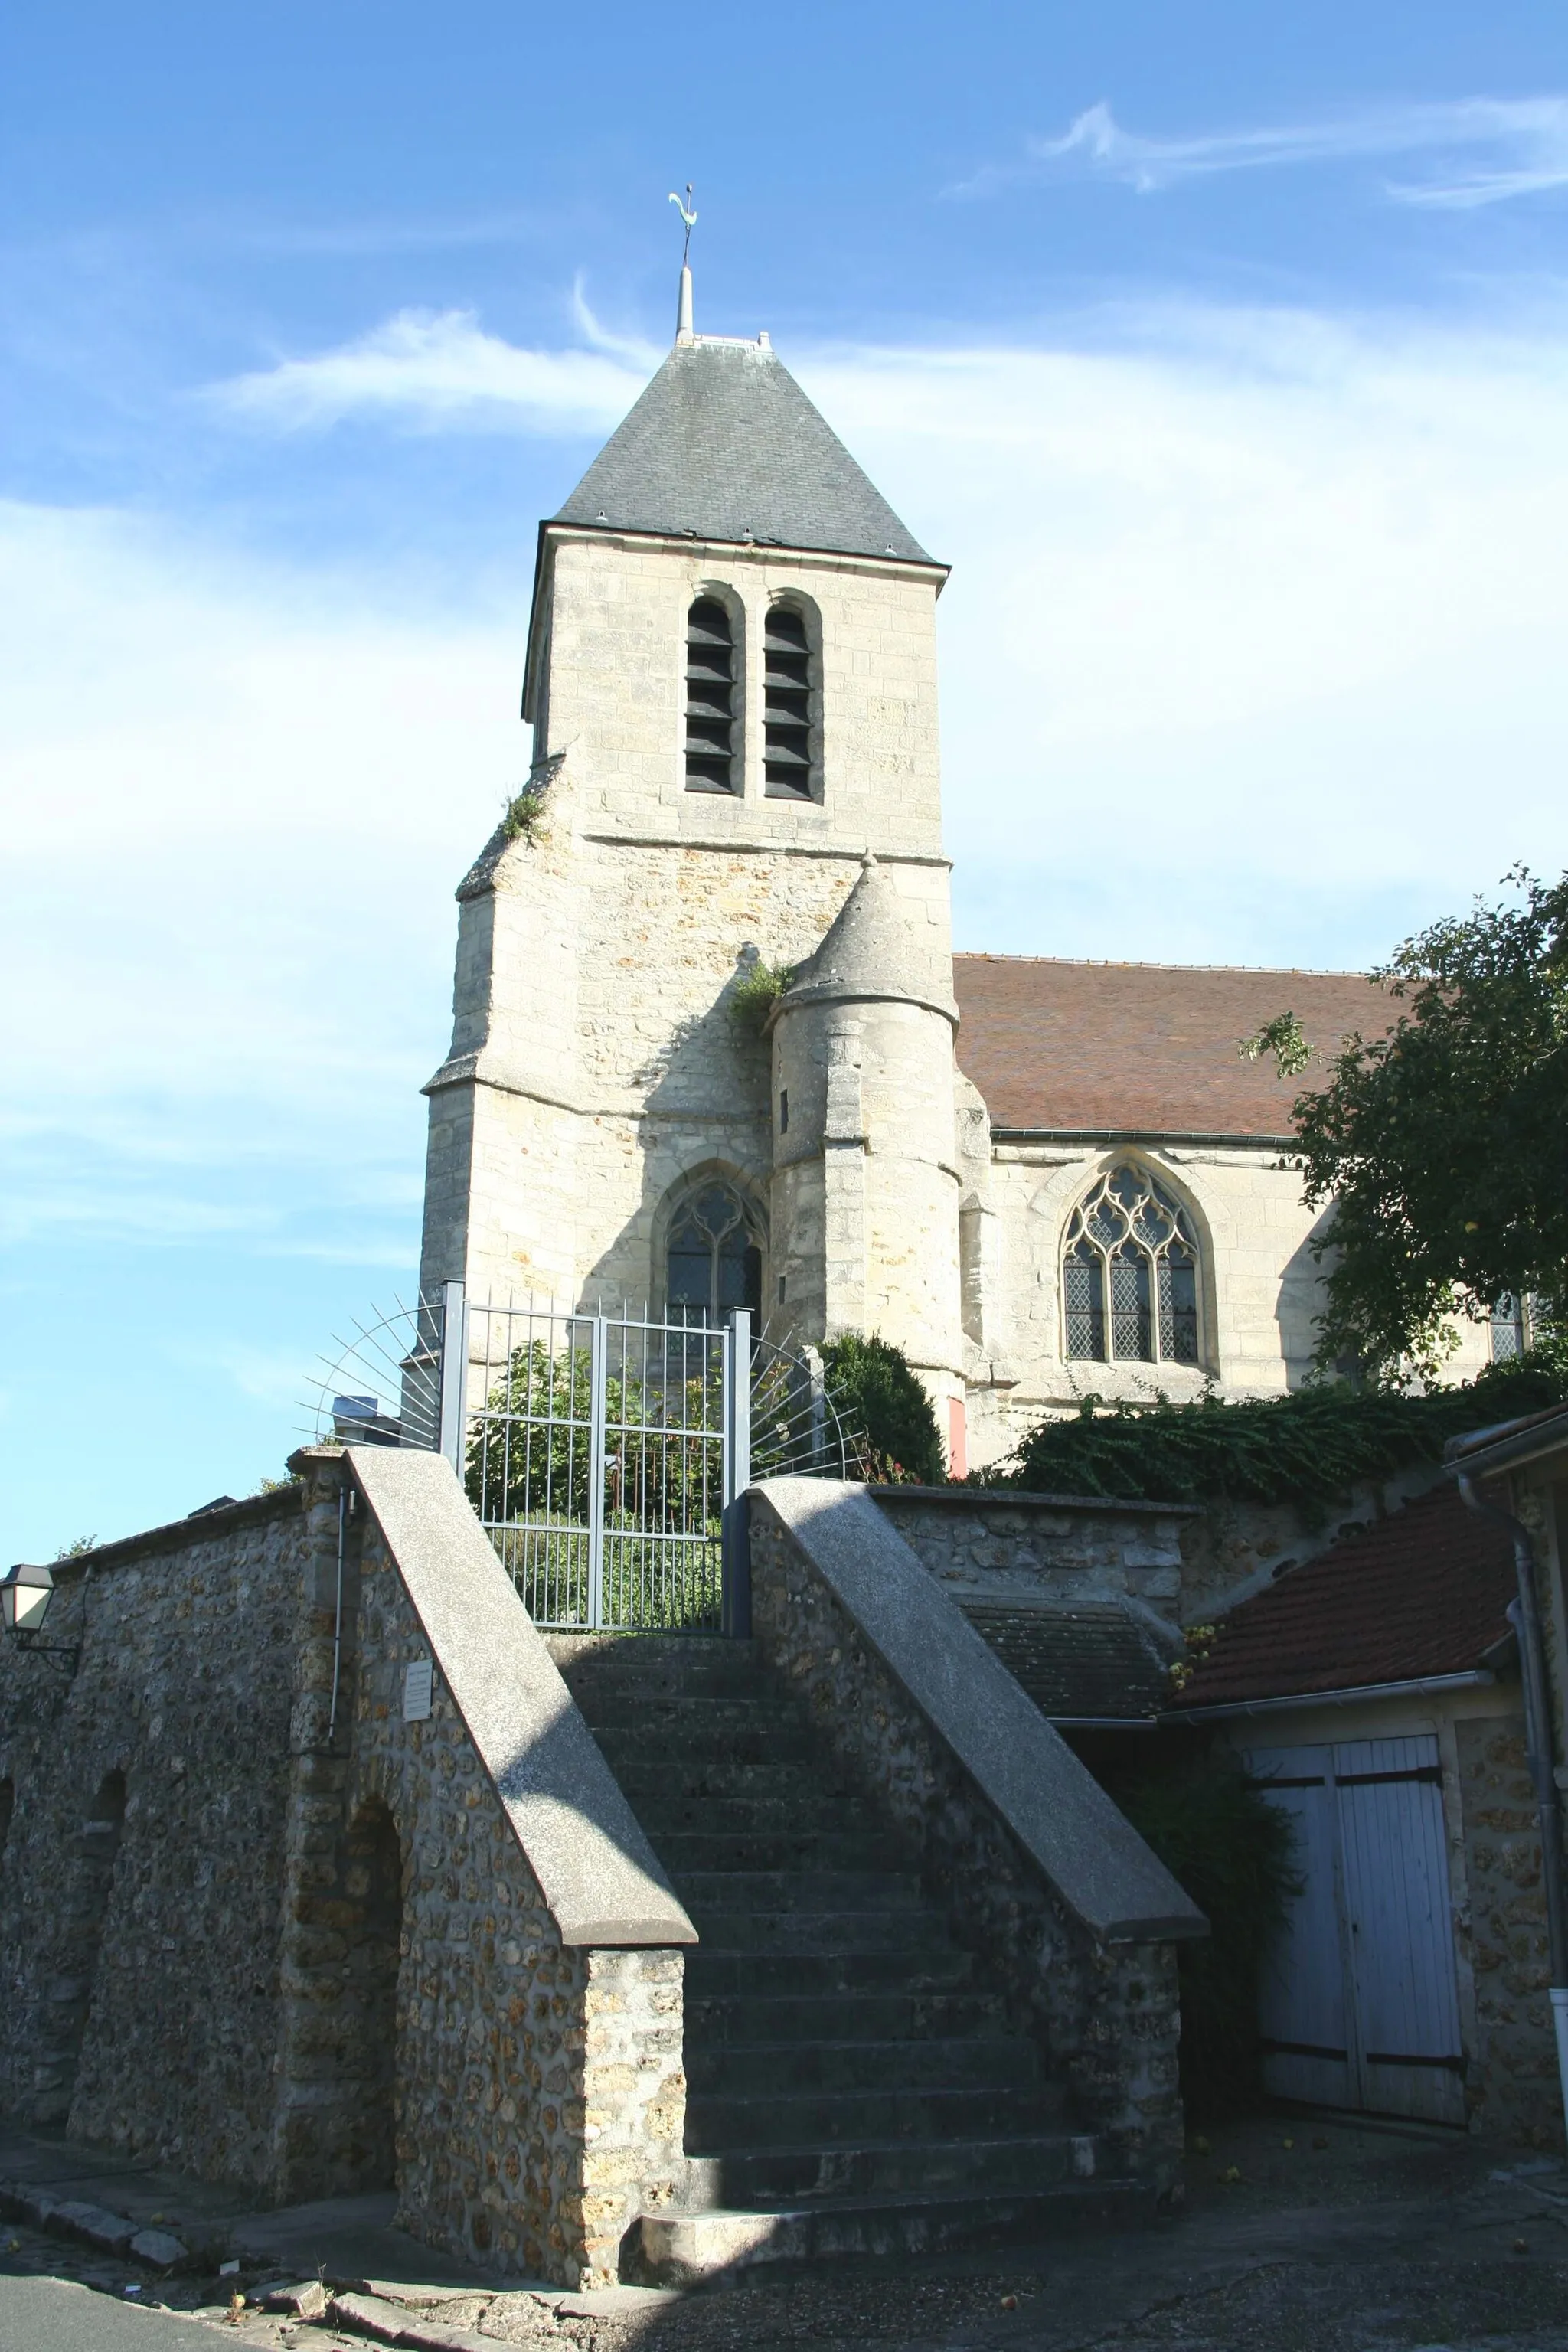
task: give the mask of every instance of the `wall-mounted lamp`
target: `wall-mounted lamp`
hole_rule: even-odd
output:
[[[16,1648],[68,1661],[65,1671],[73,1675],[80,1657],[80,1643],[47,1643],[41,1638],[54,1593],[54,1579],[47,1566],[18,1563],[0,1574],[0,1620]]]

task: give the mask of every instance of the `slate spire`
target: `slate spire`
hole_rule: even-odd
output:
[[[590,528],[885,558],[929,565],[931,562],[774,354],[765,334],[754,341],[690,334],[687,283],[682,284],[682,331],[668,357],[554,520]]]

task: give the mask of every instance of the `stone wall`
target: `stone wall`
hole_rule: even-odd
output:
[[[305,1530],[298,1486],[95,1551],[59,1569],[48,1638],[83,1643],[79,1669],[68,1682],[54,1661],[0,1645],[0,1773],[14,1784],[15,1807],[0,1871],[0,2105],[19,2119],[67,2123],[73,2133],[210,2179],[268,2188],[280,2003],[279,1953],[297,1629]]]
[[[1561,2100],[1552,2064],[1552,2030],[1548,1994],[1549,1972],[1538,1820],[1527,1764],[1521,1717],[1459,1718],[1454,1725],[1468,1913],[1460,1925],[1473,1987],[1476,2044],[1466,2095],[1479,2127],[1502,2140],[1560,2147],[1562,2142]]]
[[[77,1673],[0,1644],[0,2107],[22,2122],[64,2123],[73,2136],[281,2202],[398,2184],[402,2224],[434,2245],[573,2287],[614,2280],[623,2235],[638,2212],[674,2200],[684,2179],[681,1952],[650,1945],[646,1921],[597,1944],[566,1942],[518,1830],[519,1795],[502,1796],[376,1521],[345,1478],[345,1457],[327,1450],[299,1454],[300,1483],[62,1565],[48,1635],[83,1644]],[[516,1617],[527,1621],[443,1461],[397,1454],[409,1478],[436,1481]],[[404,1719],[406,1667],[431,1663],[430,1713]],[[597,1832],[591,1790],[574,1829],[577,1847]],[[561,1709],[540,1727],[561,1753]]]
[[[956,1600],[1025,1606],[1075,1601],[1130,1600],[1173,1629],[1183,1621],[1183,1545],[1200,1515],[1194,1507],[1135,1503],[1118,1504],[995,1489],[889,1486],[870,1489],[880,1509],[935,1579]]]
[[[1174,2178],[1183,2141],[1177,2074],[1178,1994],[1173,1946],[1100,1943],[1079,1925],[824,1583],[765,1501],[765,1492],[753,1499],[751,1542],[753,1631],[772,1658],[803,1696],[841,1762],[897,1820],[919,1856],[928,1885],[943,1900],[957,1931],[985,1954],[1045,2054],[1047,2070],[1068,2084],[1087,2125],[1104,2135],[1122,2164],[1164,2187]]]
[[[357,1654],[349,1753],[300,1783],[300,1893],[289,1924],[285,1969],[297,2019],[285,2060],[287,2194],[299,2199],[365,2186],[381,2145],[374,2099],[384,2097],[389,2157],[395,2087],[399,2222],[426,2242],[501,2270],[584,2285],[615,2280],[622,2236],[638,2211],[674,2200],[683,2171],[682,1964],[679,1952],[567,1948],[495,1796],[445,1679],[434,1671],[429,1718],[403,1721],[405,1670],[431,1654],[382,1536],[371,1520],[357,1561]],[[374,1908],[373,1832],[378,1819],[389,1826],[395,1960],[388,2019],[396,2062],[378,2082],[364,2063],[366,1910]]]
[[[1036,1495],[1011,1488],[887,1487],[873,1489],[882,1512],[953,1597],[1005,1605],[1126,1599],[1173,1628],[1205,1622],[1346,1536],[1393,1512],[1443,1475],[1435,1465],[1420,1465],[1384,1479],[1358,1482],[1337,1506],[1317,1514],[1292,1505],[1214,1504],[1205,1507]]]

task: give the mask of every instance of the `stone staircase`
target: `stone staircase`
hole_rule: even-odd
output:
[[[1096,2177],[1101,2148],[1072,2123],[1062,2086],[1047,2078],[1037,2044],[1011,2025],[1003,1995],[923,1890],[896,1828],[847,1783],[798,1701],[750,1643],[686,1636],[552,1640],[557,1664],[700,1935],[686,1959],[687,2204],[679,2215],[644,2218],[639,2266],[644,2275],[686,2276],[749,2258],[921,2251],[1044,2231],[1141,2204],[1140,2184]]]

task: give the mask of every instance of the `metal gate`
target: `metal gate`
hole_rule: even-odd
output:
[[[721,1323],[564,1308],[553,1304],[472,1302],[457,1282],[391,1315],[360,1326],[319,1384],[315,1434],[441,1451],[450,1461],[535,1623],[555,1630],[638,1632],[721,1629],[723,1512],[754,1477],[789,1473],[843,1477],[862,1475],[861,1447],[846,1428],[813,1350],[794,1354],[752,1333],[751,1314],[739,1309]],[[389,1386],[398,1394],[395,1412],[382,1403]]]
[[[1279,2096],[1462,2126],[1466,2105],[1437,1741],[1426,1736],[1248,1751],[1247,1765],[1266,1796],[1295,1822],[1300,1886],[1266,1969],[1260,2008],[1265,2085]]]
[[[745,1362],[749,1334],[733,1326],[669,1325],[638,1318],[474,1305],[468,1310],[467,1382],[462,1473],[475,1507],[534,1622],[553,1628],[647,1630],[718,1626],[721,1602],[721,1523],[723,1510],[748,1479],[747,1416],[735,1411],[734,1364]]]

